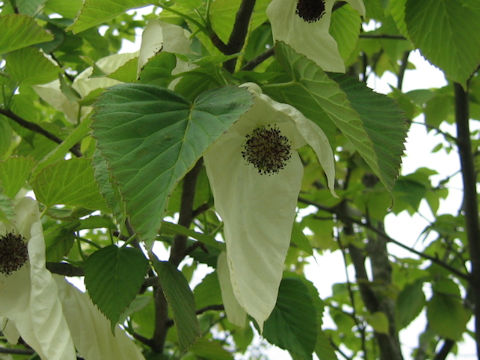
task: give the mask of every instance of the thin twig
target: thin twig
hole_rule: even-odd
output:
[[[402,89],[403,83],[404,78],[405,74],[408,64],[408,60],[410,53],[410,51],[405,51],[403,54],[399,70],[397,78],[397,87],[400,91]]]
[[[3,354],[22,355],[31,355],[35,353],[33,350],[25,349],[6,348],[0,347],[0,353]]]
[[[361,38],[380,39],[402,40],[407,40],[404,36],[400,35],[379,34],[375,34],[363,33],[358,36]]]
[[[14,113],[10,110],[6,109],[0,109],[0,113],[6,116],[21,126],[32,131],[42,135],[56,143],[60,144],[64,141],[58,137],[35,123],[26,120]],[[77,157],[82,157],[82,153],[78,149],[78,148],[74,146],[68,150]]]
[[[250,61],[242,67],[242,70],[247,71],[252,70],[257,66],[270,57],[274,55],[274,48],[272,47]]]

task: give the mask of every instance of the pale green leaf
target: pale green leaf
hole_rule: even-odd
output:
[[[114,245],[111,245],[95,252],[86,260],[84,268],[85,272],[85,285],[92,300],[111,322],[113,328],[124,311],[133,300],[137,294],[143,282],[146,273],[149,267],[148,262],[140,250],[134,248],[124,247],[120,248]]]
[[[28,85],[41,84],[53,81],[58,77],[60,70],[55,64],[44,56],[38,49],[32,47],[28,47],[9,53],[7,56],[6,70],[16,82]]]
[[[0,185],[3,189],[4,193],[11,198],[14,198],[15,196],[29,178],[30,172],[34,165],[34,161],[30,158],[20,157],[11,157],[6,160],[1,162],[0,163]]]
[[[106,203],[100,195],[98,187],[94,179],[93,170],[90,159],[82,158],[77,158],[73,159],[60,161],[46,167],[41,171],[37,175],[31,182],[33,189],[38,200],[48,206],[59,204],[84,207],[88,209],[106,209]]]
[[[123,13],[127,10],[134,8],[142,7],[151,3],[150,1],[144,0],[84,0],[84,3],[73,24],[66,29],[71,30],[75,33],[78,33],[85,30],[108,21]]]
[[[97,103],[93,126],[93,135],[97,138],[99,151],[107,161],[112,174],[118,185],[135,230],[142,240],[150,242],[155,236],[160,226],[167,199],[176,184],[197,161],[208,147],[248,109],[252,100],[246,90],[232,87],[223,88],[207,92],[198,97],[193,103],[166,89],[151,85],[141,84],[117,85],[104,93]]]
[[[53,36],[37,24],[34,19],[26,15],[14,14],[10,14],[8,15],[0,16],[0,29],[3,29],[0,33],[0,54],[5,53],[19,49],[35,44],[48,41],[53,40]]]
[[[158,275],[162,288],[163,292],[168,303],[172,310],[174,320],[177,331],[180,348],[185,349],[189,348],[196,340],[200,335],[199,325],[196,317],[194,297],[186,279],[181,272],[176,269],[173,265],[167,262],[161,262],[154,258],[153,265]]]
[[[361,19],[356,11],[348,4],[340,8],[333,12],[330,27],[330,33],[337,42],[338,50],[344,61],[348,60],[351,54],[356,47],[358,42],[358,37],[361,27]]]
[[[405,19],[410,37],[415,45],[430,62],[439,67],[445,72],[447,77],[465,86],[467,80],[480,63],[480,21],[480,7],[475,5],[471,2],[463,0],[406,0]]]
[[[12,220],[14,216],[14,206],[12,200],[4,194],[5,193],[0,192],[0,219],[2,222],[6,222]]]
[[[278,296],[277,303],[270,316],[265,323],[264,327],[263,336],[271,343],[298,355],[305,359],[311,359],[315,347],[317,336],[317,328],[316,309],[307,286],[300,279],[292,278],[286,278],[281,281]]]

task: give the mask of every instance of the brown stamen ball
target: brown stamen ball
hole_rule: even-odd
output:
[[[246,140],[243,146],[242,157],[249,163],[255,167],[260,175],[269,175],[276,174],[286,166],[287,162],[291,157],[291,147],[289,139],[281,133],[281,132],[276,126],[266,126],[254,129],[251,134],[246,135]]]
[[[11,232],[4,235],[0,236],[0,273],[7,275],[9,275],[22,267],[28,259],[28,251],[26,242],[23,236]]]
[[[305,21],[309,23],[315,22],[321,19],[325,12],[325,0],[298,0],[296,10],[296,14],[300,17]]]

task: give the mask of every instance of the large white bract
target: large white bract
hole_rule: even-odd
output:
[[[264,95],[256,84],[241,85],[248,89],[254,98],[254,105],[234,125],[211,146],[204,156],[205,164],[215,201],[215,209],[223,219],[227,254],[227,263],[234,295],[242,308],[256,320],[261,329],[275,305],[279,286],[282,276],[286,254],[289,246],[293,222],[296,214],[296,206],[303,175],[303,166],[296,149],[308,144],[315,152],[326,174],[328,186],[333,193],[335,170],[333,152],[323,131],[315,124],[290,105],[279,103]],[[243,155],[247,139],[258,133],[255,129],[278,129],[280,136],[287,138],[291,148],[290,157],[285,162],[284,166],[273,172],[260,171],[254,164],[248,162]]]
[[[87,294],[82,293],[59,276],[54,276],[46,269],[45,256],[45,244],[38,206],[36,200],[27,197],[16,200],[14,219],[8,223],[0,222],[0,236],[11,234],[19,235],[27,242],[28,252],[28,259],[21,267],[7,275],[0,273],[0,324],[2,331],[10,343],[16,343],[20,337],[39,354],[42,360],[75,360],[77,350],[82,358],[89,360],[103,359],[108,360],[143,360],[144,358],[140,351],[118,326],[115,330],[115,335],[112,333],[110,323],[90,300]]]
[[[297,13],[297,6],[298,0],[272,0],[267,9],[267,15],[270,21],[272,29],[273,37],[275,41],[282,41],[289,45],[297,52],[304,55],[308,58],[313,61],[325,71],[336,72],[345,72],[345,66],[342,58],[338,50],[337,44],[335,40],[329,33],[330,22],[332,14],[332,8],[334,4],[335,0],[324,0],[324,14],[319,20],[308,22],[301,18]],[[347,0],[350,5],[362,15],[365,15],[365,8],[362,0]]]

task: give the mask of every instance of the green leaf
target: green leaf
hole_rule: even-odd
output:
[[[289,351],[305,359],[311,359],[315,347],[317,336],[317,332],[316,309],[314,305],[308,287],[301,280],[293,278],[287,278],[282,280],[280,286],[276,305],[270,316],[264,324],[263,336],[271,343]]]
[[[86,261],[84,266],[85,274],[85,284],[91,299],[98,307],[105,316],[111,321],[112,329],[119,319],[121,315],[136,296],[143,282],[146,273],[149,267],[148,262],[140,250],[128,247],[122,248],[112,245],[94,252]]]
[[[222,347],[222,343],[218,340],[209,340],[200,338],[191,346],[190,351],[202,359],[221,360],[233,360],[233,355]]]
[[[400,293],[397,298],[396,303],[395,314],[396,324],[399,330],[407,326],[418,316],[425,305],[426,302],[424,293],[423,292],[423,281],[417,281],[413,283],[406,285]]]
[[[93,135],[97,138],[99,151],[107,161],[111,173],[117,182],[133,227],[142,240],[149,242],[153,240],[159,228],[167,199],[177,182],[192,168],[208,147],[215,140],[226,130],[249,108],[252,101],[249,93],[244,89],[228,87],[210,91],[199,96],[193,103],[166,89],[152,85],[142,84],[126,84],[113,87],[104,93],[97,103],[93,126]]]
[[[372,314],[366,314],[365,316],[366,320],[371,327],[375,330],[375,332],[386,334],[389,334],[389,322],[387,316],[382,312],[376,312]]]
[[[34,165],[34,161],[30,158],[20,157],[11,157],[4,161],[0,162],[0,184],[3,189],[4,193],[11,198],[14,198],[15,196],[29,178],[30,172]]]
[[[38,173],[31,183],[33,189],[38,200],[48,206],[59,204],[84,207],[88,209],[106,209],[107,207],[99,192],[98,186],[95,181],[90,159],[82,158],[77,158],[73,159],[60,161],[46,167]]]
[[[15,14],[7,14],[9,15],[0,16],[0,29],[3,29],[0,33],[0,54],[5,53],[19,49],[35,44],[48,41],[53,40],[53,36],[38,25],[33,18],[25,15]]]
[[[345,78],[340,81],[340,86],[326,75],[316,64],[305,57],[297,53],[286,44],[277,41],[275,53],[279,61],[289,74],[290,81],[282,84],[269,84],[264,87],[264,91],[279,101],[291,104],[301,111],[305,116],[318,124],[324,131],[330,127],[332,123],[349,139],[355,148],[380,179],[387,189],[391,190],[398,171],[406,131],[402,114],[391,100],[383,96],[374,93],[360,84]],[[381,131],[377,130],[376,126],[381,126]]]
[[[407,123],[403,113],[396,103],[390,98],[384,95],[376,93],[362,83],[352,78],[345,76],[335,76],[334,78],[339,84],[341,88],[346,94],[349,101],[354,110],[359,114],[364,128],[372,142],[377,168],[376,174],[381,180],[388,190],[392,190],[395,180],[398,176],[401,163],[401,157],[404,151],[404,144],[407,133]],[[376,169],[369,163],[373,170]]]
[[[85,30],[108,21],[125,12],[126,10],[134,8],[142,7],[151,3],[150,1],[144,0],[84,0],[83,5],[73,24],[66,29],[78,33]]]
[[[91,118],[89,117],[81,121],[80,125],[75,128],[57,147],[46,155],[38,164],[35,169],[34,174],[37,174],[43,169],[47,166],[52,164],[65,158],[65,156],[73,146],[80,142],[90,131]]]
[[[465,86],[467,80],[480,63],[480,21],[480,7],[472,2],[461,0],[408,0],[406,4],[405,19],[410,37],[415,45],[429,61],[443,70],[449,78],[460,83]]]
[[[70,223],[58,225],[51,226],[44,231],[46,259],[47,262],[60,262],[68,253],[72,247],[74,243],[75,235],[74,231],[77,229],[79,222],[75,221]]]
[[[158,275],[166,299],[172,310],[174,320],[177,330],[178,338],[181,349],[186,349],[191,346],[200,335],[200,331],[195,312],[195,303],[193,294],[189,286],[187,281],[181,272],[176,269],[173,265],[167,262],[161,262],[155,259],[153,265]]]
[[[12,200],[4,194],[0,192],[0,219],[2,222],[7,221],[13,220],[13,219],[15,215],[14,205]]]
[[[300,226],[297,222],[294,222],[292,229],[292,235],[291,239],[294,244],[300,249],[304,251],[309,255],[313,255],[313,249],[308,239],[303,232],[301,227]]]
[[[32,16],[36,15],[37,13],[46,1],[47,0],[16,0],[16,5],[19,10],[20,13]]]
[[[463,305],[458,287],[452,280],[441,280],[433,286],[434,293],[427,305],[427,318],[432,330],[442,337],[457,341],[461,340],[462,336],[466,329],[466,325],[470,317],[470,314]]]
[[[27,85],[42,84],[50,82],[57,78],[60,70],[55,64],[44,56],[38,49],[31,47],[20,49],[8,54],[6,66],[7,71],[13,79],[19,83]]]
[[[204,234],[195,231],[187,228],[181,225],[173,223],[166,221],[162,221],[162,229],[168,234],[179,234],[187,236],[197,240],[207,245],[209,245],[219,249],[220,250],[224,249],[224,243],[216,241],[214,237]]]
[[[195,288],[193,292],[197,308],[200,309],[212,305],[218,305],[222,304],[222,298],[219,283],[218,277],[216,272],[212,272],[204,277],[202,281]]]
[[[1,159],[8,156],[7,151],[8,153],[11,147],[13,135],[12,129],[9,124],[8,121],[3,120],[5,119],[0,119],[0,159]]]
[[[323,331],[320,330],[318,333],[317,340],[315,348],[315,354],[318,356],[319,360],[338,360],[338,359],[334,350],[329,340]]]
[[[330,33],[334,38],[337,43],[339,52],[342,57],[345,61],[348,60],[351,54],[356,47],[358,42],[358,37],[361,27],[361,19],[357,11],[355,10],[347,3],[347,4],[334,11],[332,14],[330,28]]]
[[[82,0],[71,0],[67,1],[63,0],[48,0],[45,6],[48,10],[52,11],[61,15],[66,18],[75,18],[75,17],[82,6]]]

